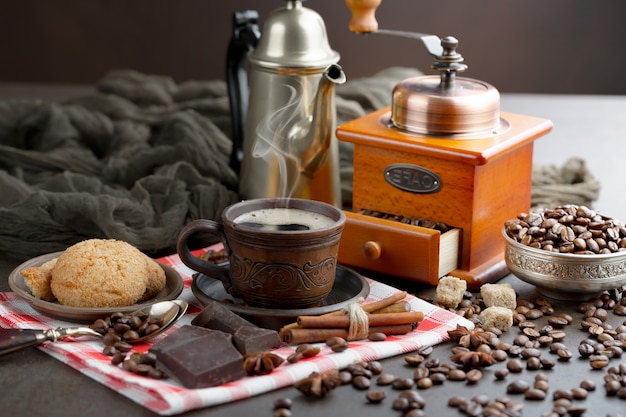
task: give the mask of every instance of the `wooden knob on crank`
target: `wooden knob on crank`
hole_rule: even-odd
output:
[[[344,0],[352,13],[351,22],[350,20],[349,27],[350,31],[358,33],[366,33],[378,30],[378,22],[376,21],[375,14],[376,8],[381,4],[382,0]]]
[[[374,241],[368,241],[366,242],[365,242],[362,248],[363,253],[366,258],[371,260],[375,260],[381,257],[382,249],[379,243]]]

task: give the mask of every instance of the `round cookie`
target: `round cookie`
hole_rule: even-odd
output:
[[[147,267],[148,274],[147,277],[147,282],[145,292],[141,298],[142,301],[147,300],[155,296],[160,293],[165,286],[166,282],[166,276],[165,272],[161,266],[155,261],[147,256],[145,256]]]
[[[65,250],[58,259],[52,270],[52,275],[50,284],[52,292],[59,302],[64,305],[87,308],[104,307],[115,307],[131,305],[141,299],[145,292],[149,273],[145,255],[133,246],[125,242],[111,239],[90,239],[76,244]]]

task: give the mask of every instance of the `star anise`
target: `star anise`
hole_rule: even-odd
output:
[[[476,368],[487,367],[492,365],[497,362],[491,355],[485,352],[475,351],[461,351],[454,354],[451,358],[452,362],[462,365],[465,369],[472,369]]]
[[[265,375],[271,373],[274,369],[282,364],[285,360],[280,356],[270,352],[260,352],[258,353],[251,354],[244,356],[243,366],[248,375]]]
[[[482,328],[470,329],[464,326],[457,324],[456,330],[449,330],[448,333],[451,339],[456,342],[461,346],[471,349],[475,349],[479,346],[490,342],[490,337]]]
[[[322,373],[316,372],[311,373],[309,376],[295,383],[295,387],[306,396],[317,397],[324,397],[329,392],[341,384],[340,372],[336,370],[330,370]]]

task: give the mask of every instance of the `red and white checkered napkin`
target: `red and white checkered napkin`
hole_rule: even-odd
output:
[[[156,380],[131,374],[110,363],[110,357],[101,354],[103,346],[100,341],[86,339],[46,343],[38,348],[95,380],[129,398],[156,413],[163,415],[175,415],[191,410],[239,400],[287,386],[307,376],[312,372],[344,367],[357,360],[371,361],[414,351],[422,347],[436,344],[448,339],[447,330],[454,329],[457,324],[473,327],[471,322],[453,313],[437,307],[416,297],[409,295],[406,300],[410,302],[413,310],[423,312],[425,317],[416,330],[406,335],[388,337],[384,342],[350,342],[351,348],[341,353],[334,353],[322,344],[323,349],[319,355],[293,364],[285,363],[268,375],[249,377],[217,387],[202,389],[187,389],[171,379]],[[2,327],[46,329],[75,324],[49,318],[34,310],[29,304],[14,293],[0,293],[0,323]],[[191,319],[203,308],[190,291],[193,272],[182,263],[176,254],[159,260],[177,270],[185,280],[185,288],[179,298],[190,303],[189,312],[176,325],[190,324]],[[399,290],[379,282],[368,279],[371,289],[366,303],[387,297]],[[273,351],[285,358],[295,351],[293,346],[284,346]],[[144,351],[149,348],[149,344],[135,345],[135,350]],[[155,342],[166,336],[162,335],[155,338]]]

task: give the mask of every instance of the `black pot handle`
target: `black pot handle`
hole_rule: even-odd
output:
[[[245,64],[245,58],[248,52],[254,49],[261,36],[258,25],[258,12],[253,10],[234,12],[232,19],[233,31],[228,47],[226,65],[226,76],[230,109],[232,136],[233,144],[230,161],[230,166],[235,172],[239,173],[243,152],[244,125],[248,109],[248,79]]]

